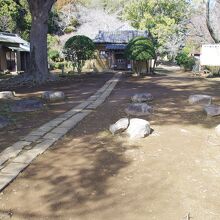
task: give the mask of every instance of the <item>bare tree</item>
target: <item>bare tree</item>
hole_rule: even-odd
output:
[[[220,0],[208,0],[207,3],[207,21],[207,25],[210,33],[213,39],[216,43],[219,43],[220,41],[220,12],[219,14],[220,8]]]

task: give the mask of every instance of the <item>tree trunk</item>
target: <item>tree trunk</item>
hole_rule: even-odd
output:
[[[207,17],[206,15],[207,26],[211,36],[216,43],[219,43],[220,41],[220,12],[219,14],[220,8],[220,0],[208,0],[207,3]]]
[[[47,48],[47,43],[48,23],[48,19],[49,13],[55,1],[56,0],[28,0],[29,5],[31,14],[32,16],[32,22],[30,38],[30,60],[29,73],[33,78],[37,84],[39,84],[44,83],[47,79],[49,75],[48,67]]]

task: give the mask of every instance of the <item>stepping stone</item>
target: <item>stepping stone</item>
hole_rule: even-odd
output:
[[[139,116],[149,115],[153,113],[153,108],[147,104],[145,103],[137,103],[133,104],[129,104],[129,105],[125,110],[126,114],[130,115]]]
[[[126,131],[126,132],[129,136],[131,138],[143,138],[147,136],[148,134],[149,136],[151,132],[150,123],[148,121],[141,119],[136,118],[132,118],[131,120],[130,118],[130,122],[128,127]]]
[[[207,95],[197,94],[195,95],[191,95],[189,98],[189,103],[191,104],[206,105],[210,105],[212,102],[212,98],[214,97]]]
[[[114,124],[110,125],[109,129],[112,134],[114,135],[116,133],[122,132],[126,130],[128,128],[129,124],[129,119],[127,118],[122,118],[119,120]]]
[[[45,91],[42,95],[42,99],[43,99],[48,102],[53,102],[62,101],[65,99],[65,95],[64,92],[60,91]]]
[[[10,91],[4,91],[0,92],[0,99],[12,99],[16,96],[14,96],[14,92]]]
[[[14,102],[10,107],[10,109],[11,111],[16,113],[21,112],[29,112],[36,111],[40,110],[44,108],[44,106],[42,102],[38,100],[31,99],[29,100],[19,100]]]
[[[139,103],[151,101],[153,100],[153,98],[152,94],[148,93],[138,93],[140,94],[135,94],[135,95],[131,97],[132,102],[137,103]]]
[[[210,106],[206,106],[204,109],[206,112],[208,116],[216,116],[220,115],[220,106],[218,105],[208,105]]]
[[[4,127],[8,126],[9,122],[10,121],[6,118],[2,116],[0,116],[0,129],[4,128]]]
[[[215,129],[216,135],[220,137],[220,123]]]

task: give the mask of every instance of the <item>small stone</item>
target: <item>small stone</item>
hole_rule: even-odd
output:
[[[212,102],[212,96],[199,94],[195,94],[197,95],[191,95],[189,98],[189,103],[191,104],[206,105],[210,105]]]
[[[128,128],[129,123],[129,119],[127,118],[122,118],[119,120],[114,124],[110,125],[109,129],[112,134],[114,135],[116,133],[122,132]]]
[[[4,91],[0,92],[0,99],[12,99],[16,96],[14,96],[14,92],[10,91]]]
[[[130,137],[131,138],[143,138],[148,135],[150,135],[151,131],[150,124],[148,121],[141,119],[136,118],[132,118],[131,120],[130,118],[130,123],[128,129],[127,128],[126,132]]]
[[[220,123],[215,129],[216,135],[220,137]]]
[[[139,116],[149,115],[153,113],[153,108],[147,104],[145,103],[136,103],[134,104],[129,104],[129,105],[125,110],[125,111],[128,115],[132,115]]]
[[[11,111],[14,112],[28,112],[35,111],[43,109],[44,106],[42,102],[38,100],[31,99],[29,100],[18,100],[13,103],[10,107]]]
[[[220,106],[218,105],[209,105],[204,108],[204,109],[206,112],[208,116],[216,116],[220,115]]]
[[[42,95],[42,99],[46,100],[44,101],[52,102],[61,101],[65,100],[65,96],[64,92],[60,91],[45,91]]]
[[[135,95],[131,97],[132,102],[139,103],[151,101],[153,100],[153,98],[152,94],[148,93],[138,93],[140,94],[135,94]]]
[[[9,122],[10,121],[6,118],[2,116],[0,116],[0,129],[4,128],[4,127],[8,126]]]

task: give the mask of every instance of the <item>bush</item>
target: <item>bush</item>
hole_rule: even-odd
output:
[[[126,57],[130,60],[136,61],[139,62],[139,61],[144,62],[148,61],[152,59],[156,59],[156,53],[154,45],[152,41],[151,40],[144,37],[136,37],[130,41],[126,47],[125,52]],[[137,65],[134,65],[135,71],[138,75],[140,75],[141,67],[139,69],[139,65],[137,62]]]
[[[50,69],[52,70],[57,69],[62,70],[62,67],[65,67],[67,65],[66,62],[51,62],[50,65]]]
[[[69,27],[66,27],[64,31],[66,34],[71,33],[75,31],[75,27],[71,26],[67,26]]]
[[[60,57],[60,55],[58,51],[56,50],[49,50],[48,52],[48,56],[52,61],[56,62]]]
[[[182,51],[183,52],[178,53],[177,58],[176,56],[176,61],[179,66],[183,66],[185,70],[192,70],[194,65],[195,65],[195,58],[191,56],[187,53]]]
[[[73,17],[70,22],[70,25],[74,27],[76,27],[80,25],[80,24],[77,18],[75,17]]]
[[[90,59],[94,57],[95,47],[94,43],[93,42],[90,38],[87,37],[82,35],[77,35],[79,36],[74,36],[67,40],[67,41],[65,44],[63,53],[64,53],[66,60],[71,62],[73,67],[77,69],[78,73],[80,73],[84,64],[85,64],[85,61]]]

